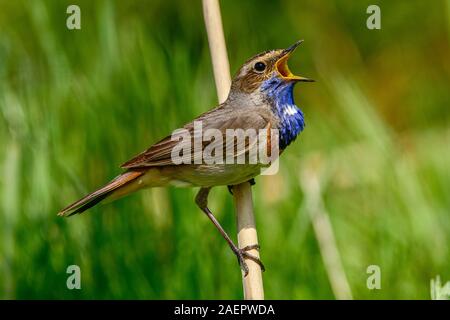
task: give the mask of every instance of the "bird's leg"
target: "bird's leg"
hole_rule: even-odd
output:
[[[233,185],[228,185],[227,187],[230,194],[233,195]],[[254,179],[255,178],[252,178],[246,182],[249,182],[251,186],[255,185],[256,183]]]
[[[201,188],[196,197],[195,200],[196,203],[199,207],[207,216],[213,223],[227,242],[233,252],[237,257],[239,263],[244,272],[244,274],[246,277],[249,271],[247,264],[246,265],[245,259],[249,259],[255,262],[260,266],[262,271],[266,270],[259,258],[246,252],[253,249],[259,250],[259,245],[250,245],[243,248],[239,248],[235,245],[231,239],[212,213],[207,206],[207,200],[209,192],[211,188]]]

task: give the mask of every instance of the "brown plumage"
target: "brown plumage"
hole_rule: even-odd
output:
[[[122,165],[123,173],[101,188],[89,194],[60,211],[58,215],[67,216],[82,212],[107,199],[112,200],[144,188],[159,187],[171,185],[182,186],[197,186],[201,188],[196,200],[198,205],[214,223],[239,259],[241,265],[246,271],[245,257],[253,259],[244,249],[238,249],[220,226],[207,207],[207,198],[210,188],[221,185],[235,185],[249,180],[258,175],[267,164],[207,163],[196,163],[195,160],[202,156],[205,149],[216,145],[227,151],[229,147],[236,151],[235,158],[244,153],[246,160],[255,145],[247,142],[240,149],[235,139],[225,139],[227,129],[255,130],[268,129],[282,129],[289,144],[303,128],[303,114],[293,105],[292,94],[293,83],[311,80],[293,75],[286,64],[291,52],[302,42],[298,42],[289,48],[263,52],[246,61],[233,79],[229,96],[224,103],[196,118],[182,128],[190,134],[190,139],[178,141],[182,136],[178,133],[166,137]],[[198,134],[195,130],[194,121],[201,122],[203,131],[216,128],[224,139],[203,141],[199,150],[193,149],[193,140]],[[173,148],[182,146],[189,150],[188,158],[190,163],[174,164],[172,157]],[[289,91],[282,91],[281,94],[290,94],[279,101],[289,104],[283,105],[276,104],[276,94],[279,90],[290,87]],[[289,116],[295,116],[291,121]],[[267,143],[271,144],[271,139]]]
[[[146,172],[142,170],[138,170],[132,171],[125,172],[114,179],[109,183],[103,187],[89,194],[72,204],[62,210],[58,215],[68,215],[68,216],[85,211],[98,203],[103,200],[113,192],[119,188],[123,187],[127,184],[134,180],[138,177],[143,175]]]
[[[106,185],[79,200],[60,211],[59,215],[67,216],[82,212],[105,199],[119,194],[123,196],[127,193],[123,190],[133,191],[139,189],[158,186],[175,185],[210,187],[216,185],[228,185],[237,184],[258,174],[260,170],[259,166],[250,167],[245,170],[233,170],[233,166],[218,165],[214,167],[202,165],[174,165],[171,156],[172,150],[179,142],[170,135],[164,138],[133,158],[121,165],[126,171]],[[201,121],[204,130],[211,129],[218,129],[225,135],[226,129],[251,129],[278,128],[279,120],[274,113],[269,101],[258,89],[264,81],[276,75],[288,81],[304,81],[308,79],[292,75],[287,66],[287,60],[290,54],[300,42],[289,48],[266,51],[254,56],[246,61],[236,74],[232,82],[230,93],[226,102],[211,110],[201,115],[183,127],[194,137],[194,121]],[[190,156],[192,160],[196,159],[210,142],[203,141],[202,149],[196,154],[193,149]],[[263,63],[265,67],[264,71],[256,70],[256,63]],[[223,150],[227,149],[224,140]],[[149,182],[148,176],[155,180]],[[248,152],[247,148],[241,152]],[[149,169],[154,169],[148,174]]]

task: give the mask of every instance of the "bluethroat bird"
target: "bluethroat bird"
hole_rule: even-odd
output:
[[[183,155],[185,160],[195,159],[213,143],[204,141],[196,148],[192,146],[191,139],[187,139],[181,142],[171,135],[161,140],[122,165],[124,172],[103,187],[87,195],[59,212],[60,216],[70,216],[82,212],[107,199],[113,200],[141,189],[174,185],[178,186],[201,187],[194,201],[217,228],[237,257],[240,265],[246,275],[249,270],[243,258],[251,259],[256,262],[265,270],[260,260],[247,252],[251,249],[259,249],[258,245],[240,248],[236,246],[207,206],[207,199],[212,186],[232,186],[248,181],[254,182],[253,178],[260,174],[263,164],[259,163],[254,164],[221,162],[209,163],[194,161],[175,162],[173,158],[173,150],[183,144],[189,150]],[[302,41],[298,42],[286,49],[280,49],[263,52],[247,60],[239,70],[232,81],[231,88],[227,100],[215,108],[201,115],[183,127],[184,132],[190,133],[195,136],[195,123],[200,121],[203,130],[214,129],[223,135],[230,129],[254,130],[269,129],[278,131],[277,140],[278,146],[276,157],[299,135],[305,125],[303,112],[294,104],[293,87],[298,82],[309,82],[313,80],[292,74],[288,67],[287,62],[291,54]],[[239,148],[236,144],[236,139],[232,139],[231,148],[239,154],[249,154],[251,144],[247,141]],[[215,138],[216,147],[219,141],[223,148],[230,147],[228,139],[224,142]]]

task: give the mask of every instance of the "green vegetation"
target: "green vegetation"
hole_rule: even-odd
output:
[[[72,32],[66,28],[66,7],[74,1],[41,0],[0,2],[0,257],[0,298],[112,299],[211,299],[242,298],[242,287],[237,261],[221,237],[193,202],[196,189],[161,189],[144,191],[69,219],[56,217],[58,210],[117,175],[121,163],[217,103],[200,1],[75,1],[82,8],[82,30]],[[279,175],[257,178],[254,193],[256,218],[266,271],[264,285],[268,299],[334,299],[305,203],[305,195],[299,180],[305,172],[320,175],[323,202],[330,216],[344,268],[355,299],[430,298],[430,279],[440,275],[443,283],[450,280],[450,44],[450,1],[346,1],[222,1],[222,12],[232,73],[251,55],[272,48],[285,47],[302,38],[306,41],[289,62],[293,72],[318,80],[313,84],[300,84],[295,88],[296,100],[306,114],[307,128],[283,156]],[[236,235],[232,198],[225,188],[213,189],[210,206],[231,235]],[[382,30],[366,29],[366,7],[375,2],[382,7]],[[66,268],[73,263],[81,267],[82,291],[66,289]],[[381,266],[381,290],[366,289],[366,267],[373,264]]]

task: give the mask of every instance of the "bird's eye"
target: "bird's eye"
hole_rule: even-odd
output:
[[[262,62],[257,62],[256,64],[255,62],[254,68],[257,72],[261,72],[265,70],[266,66],[266,64]]]

